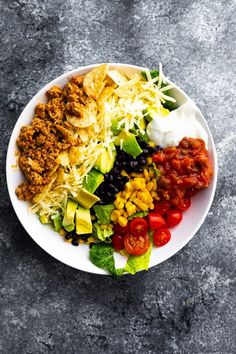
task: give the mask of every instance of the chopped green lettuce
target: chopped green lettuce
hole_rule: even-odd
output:
[[[100,244],[94,244],[90,250],[89,255],[90,261],[96,266],[100,268],[104,269],[113,275],[120,275],[124,272],[124,268],[116,269],[115,267],[115,263],[113,253],[114,252],[113,248],[109,245],[102,243],[98,243]]]
[[[148,270],[148,269],[150,258],[152,247],[152,240],[148,249],[144,254],[138,256],[130,255],[125,266],[125,271],[133,275],[134,274],[137,272],[144,270]]]
[[[128,220],[132,220],[133,218],[140,217],[144,217],[149,214],[148,213],[147,211],[142,211],[144,212],[137,212],[132,215],[128,217]]]
[[[97,223],[94,223],[93,226],[93,236],[102,241],[106,241],[104,242],[109,243],[111,242],[110,235],[111,237],[114,233],[112,225],[110,224],[107,225],[107,228],[101,228],[101,225]]]
[[[110,222],[110,216],[112,212],[115,208],[116,207],[112,204],[109,204],[105,205],[95,205],[93,209],[94,209],[97,219],[97,220],[99,224],[109,224]]]

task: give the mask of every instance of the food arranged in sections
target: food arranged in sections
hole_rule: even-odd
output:
[[[94,264],[114,275],[119,275],[128,272],[133,274],[148,267],[152,247],[162,247],[170,241],[172,229],[180,223],[184,213],[191,205],[191,198],[199,191],[208,187],[212,176],[212,169],[209,162],[207,148],[207,134],[196,118],[196,106],[191,102],[186,102],[178,108],[171,91],[174,85],[166,82],[161,65],[158,70],[124,73],[104,63],[82,76],[72,77],[63,88],[55,86],[46,92],[47,102],[37,104],[31,125],[22,127],[17,142],[20,153],[18,163],[25,177],[25,181],[18,186],[16,193],[19,199],[31,202],[30,212],[36,213],[43,224],[49,224],[68,242],[75,246],[83,243],[90,244],[89,257]],[[121,269],[115,268],[114,251],[119,252],[128,258],[125,267]]]

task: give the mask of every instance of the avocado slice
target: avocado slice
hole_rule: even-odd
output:
[[[58,213],[52,216],[51,217],[52,221],[53,219],[54,229],[57,233],[58,232],[62,229],[62,220],[63,220],[61,215],[62,214]]]
[[[44,224],[49,224],[51,222],[48,216],[44,215],[40,215],[39,218],[41,223]]]
[[[95,169],[92,169],[88,174],[86,178],[84,179],[83,186],[88,192],[93,193],[94,193],[99,186],[104,180],[104,178],[103,174]]]
[[[77,195],[72,198],[82,206],[85,208],[90,209],[96,202],[100,200],[100,198],[93,194],[87,191],[86,189],[82,188],[77,192]]]
[[[119,146],[122,140],[122,150],[131,155],[135,158],[142,153],[142,150],[139,145],[134,134],[130,133],[131,132],[122,131],[119,135],[115,141],[115,144]]]
[[[76,211],[75,221],[76,223],[76,233],[79,235],[92,233],[92,223],[89,209],[86,209],[80,206],[78,206],[78,208]]]
[[[110,144],[110,147],[108,148],[104,148],[94,165],[94,167],[104,174],[110,172],[112,169],[113,168],[116,157],[116,152],[114,144]],[[109,150],[110,148],[110,152]]]
[[[62,226],[64,227],[66,231],[70,232],[74,230],[75,226],[74,220],[75,216],[75,214],[78,204],[77,202],[71,199],[68,199],[67,204],[65,210],[64,217],[62,222]]]

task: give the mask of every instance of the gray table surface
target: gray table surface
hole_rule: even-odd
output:
[[[235,0],[188,0],[142,1],[94,0],[90,1],[62,0],[18,0],[14,1],[0,0],[0,74],[1,170],[0,215],[1,219],[0,244],[0,353],[8,353],[142,353],[236,353],[235,242],[235,146],[236,130],[233,106],[235,102]],[[84,273],[63,265],[41,250],[26,233],[14,214],[7,192],[4,169],[8,141],[17,118],[31,97],[43,86],[58,75],[81,65],[99,62],[122,62],[143,65],[154,69],[161,60],[166,74],[194,99],[206,117],[215,140],[219,159],[219,175],[217,191],[212,207],[204,224],[189,244],[171,259],[145,273],[116,279]]]

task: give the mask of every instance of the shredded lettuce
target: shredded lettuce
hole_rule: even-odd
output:
[[[148,269],[150,258],[152,247],[152,239],[150,242],[150,245],[147,251],[143,254],[138,256],[130,255],[125,266],[125,271],[133,275],[134,274],[137,272],[144,270],[148,270]]]
[[[113,248],[109,245],[102,243],[98,243],[100,244],[94,244],[90,250],[89,255],[90,261],[96,266],[103,269],[107,270],[110,274],[115,275],[119,275],[123,274],[124,270],[123,268],[117,269],[115,267],[115,263],[113,253],[114,252]]]
[[[149,214],[148,213],[147,211],[142,211],[144,212],[137,212],[132,215],[128,217],[128,220],[132,220],[133,218],[140,217],[144,217]]]
[[[112,204],[109,204],[105,205],[95,205],[94,208],[95,213],[97,218],[97,222],[100,224],[109,224],[110,222],[110,216],[112,212],[115,208],[116,207]]]
[[[93,236],[102,241],[106,241],[104,242],[109,243],[111,242],[110,236],[114,234],[113,228],[111,224],[107,224],[106,227],[107,228],[102,228],[100,224],[96,223],[94,223],[93,226]]]

